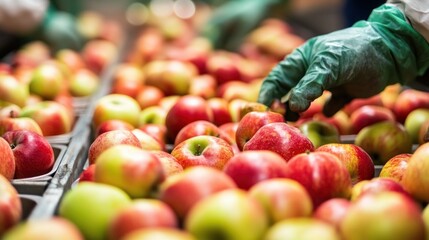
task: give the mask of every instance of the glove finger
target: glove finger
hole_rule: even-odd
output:
[[[354,99],[348,95],[344,93],[344,90],[340,89],[333,89],[335,90],[331,90],[331,97],[326,101],[324,106],[323,109],[323,114],[328,117],[332,116],[340,110],[347,104],[351,102]]]

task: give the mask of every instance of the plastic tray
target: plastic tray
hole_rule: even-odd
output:
[[[24,221],[28,219],[32,212],[38,205],[40,202],[42,198],[41,196],[25,194],[19,194],[22,206],[22,214],[21,221]]]

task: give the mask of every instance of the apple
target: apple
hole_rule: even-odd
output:
[[[281,221],[271,226],[267,231],[264,239],[268,240],[285,239],[291,239],[310,240],[314,239],[335,240],[340,240],[340,234],[336,230],[334,226],[323,221],[314,218],[306,217],[297,218],[287,219]]]
[[[197,96],[190,95],[186,95],[180,97],[174,104],[170,109],[167,114],[165,120],[165,124],[167,128],[167,136],[170,142],[174,142],[176,136],[181,129],[188,124],[194,121],[200,120],[204,120],[212,122],[213,118],[213,113],[208,106],[207,100],[201,97]]]
[[[328,91],[323,91],[322,95],[318,97],[310,103],[310,106],[304,111],[299,114],[300,115],[300,119],[311,119],[316,115],[321,114],[323,110],[323,108],[328,99],[331,97],[331,93]]]
[[[247,151],[239,152],[229,159],[229,160],[222,169],[226,174],[232,178],[238,187],[244,190],[248,190],[257,183],[273,178],[282,178],[286,176],[287,163],[280,155],[274,152],[266,150],[249,150]]]
[[[412,155],[411,153],[402,153],[404,154],[399,154],[394,156],[385,163],[382,167],[380,172],[379,177],[386,178],[391,178],[401,183],[404,173],[408,166],[409,161]]]
[[[153,239],[160,240],[196,240],[196,238],[184,230],[171,228],[161,228],[156,227],[152,228],[146,228],[134,231],[126,235],[121,239],[124,240],[155,240]]]
[[[6,240],[21,239],[53,239],[76,240],[84,240],[83,236],[77,227],[72,223],[66,219],[56,216],[51,217],[53,218],[41,219],[34,221],[24,221],[18,224],[8,231],[5,234],[2,239]]]
[[[375,167],[374,163],[368,153],[356,144],[348,143],[329,143],[321,146],[315,149],[316,153],[318,151],[328,152],[335,155],[343,162],[347,169],[351,177],[352,185],[363,180],[368,180],[373,178],[375,173]]]
[[[218,126],[220,126],[227,123],[233,122],[231,114],[228,107],[229,103],[226,99],[218,97],[213,97],[208,99],[207,100],[208,105],[211,110],[212,110],[213,114],[213,123]]]
[[[193,235],[198,239],[238,239],[255,240],[262,239],[269,226],[268,217],[263,208],[258,201],[249,195],[246,191],[238,189],[230,189],[218,192],[201,200],[195,204],[186,217],[184,225],[184,229]]]
[[[242,107],[246,105],[249,101],[243,99],[237,98],[238,99],[233,99],[229,101],[228,108],[229,111],[232,119],[232,122],[239,122],[241,119],[241,115]]]
[[[66,106],[59,103],[55,101],[43,101],[37,103],[33,105],[28,105],[22,108],[19,117],[28,117],[34,119],[42,130],[43,136],[52,136],[70,133],[71,132],[75,122],[74,116]]]
[[[188,94],[193,95],[200,96],[206,99],[209,99],[215,97],[216,95],[217,82],[214,76],[212,75],[206,74],[202,74],[204,75],[198,75],[191,80],[189,89]]]
[[[196,166],[188,168],[181,172],[168,177],[160,184],[157,196],[157,198],[168,204],[174,211],[180,220],[183,220],[196,203],[209,196],[217,192],[229,189],[238,188],[234,182],[230,177],[220,170],[211,167],[203,166]]]
[[[424,122],[429,121],[429,108],[418,108],[413,110],[409,113],[405,119],[404,124],[404,126],[407,131],[411,137],[412,139],[413,144],[419,144],[419,141],[420,129]]]
[[[128,130],[130,131],[134,129],[135,127],[129,123],[123,120],[115,119],[109,119],[111,120],[107,120],[99,124],[99,125],[95,130],[95,137],[97,137],[103,133],[114,130]]]
[[[65,48],[67,49],[61,49],[56,52],[54,58],[59,62],[63,64],[67,65],[71,72],[77,72],[78,70],[85,69],[86,65],[83,59],[81,54],[75,50],[69,49]]]
[[[103,133],[96,137],[94,141],[90,145],[88,151],[88,161],[90,164],[95,163],[97,158],[102,152],[111,147],[117,145],[122,144],[126,144],[134,146],[141,148],[141,144],[138,138],[129,130],[113,130]]]
[[[351,205],[342,222],[340,228],[344,239],[357,240],[379,240],[384,239],[388,240],[399,239],[406,239],[425,240],[425,229],[420,207],[412,198],[400,193],[387,191],[374,194],[367,194],[358,199]]]
[[[206,120],[198,120],[193,122],[192,122],[183,127],[177,134],[174,142],[174,146],[176,146],[180,143],[189,138],[197,136],[206,135],[218,137],[221,137],[221,132],[219,128],[213,123]]]
[[[18,50],[12,60],[13,63],[20,66],[21,65],[25,65],[34,66],[39,64],[44,61],[49,59],[51,56],[51,52],[49,47],[45,42],[41,41],[31,41],[21,46]]]
[[[362,148],[370,155],[373,160],[375,164],[385,164],[389,159],[398,154],[405,153],[411,153],[412,149],[412,140],[409,134],[401,123],[397,122],[387,121],[382,121],[363,128],[356,136],[354,143]]]
[[[155,106],[157,106],[161,100],[165,97],[165,95],[162,90],[156,87],[148,85],[144,85],[138,92],[135,98],[143,110],[148,107]]]
[[[243,146],[243,151],[254,150],[269,150],[277,153],[281,155],[285,160],[285,161],[289,161],[292,157],[298,154],[308,152],[314,150],[314,146],[309,138],[302,134],[299,129],[287,123],[283,122],[272,122],[260,127],[250,140]]]
[[[138,230],[146,228],[178,228],[178,221],[172,209],[165,203],[156,199],[134,199],[130,205],[121,210],[114,216],[109,225],[108,231],[109,239],[121,239],[132,232]]]
[[[332,124],[337,127],[338,131],[341,135],[348,135],[352,134],[352,125],[350,121],[350,115],[346,114],[344,110],[338,110],[334,115],[330,117],[326,117],[323,113],[315,114],[312,119],[317,120],[322,120]]]
[[[14,118],[19,116],[21,109],[18,105],[4,101],[0,100],[0,119],[3,118],[9,117]]]
[[[56,64],[51,62],[46,62],[41,64],[34,69],[32,77],[29,84],[29,88],[30,92],[36,94],[40,96],[46,100],[51,100],[55,98],[61,91],[63,87],[66,83],[66,78],[60,67]]]
[[[350,121],[352,128],[352,134],[356,134],[365,127],[381,121],[390,121],[395,122],[396,120],[395,116],[392,110],[388,108],[383,106],[371,105],[365,105],[360,107],[353,111],[350,115]]]
[[[241,80],[241,76],[240,71],[236,63],[237,58],[241,58],[238,54],[223,50],[219,50],[212,53],[207,60],[206,66],[208,74],[214,76],[216,80],[218,85],[221,85],[227,82],[237,80]]]
[[[15,188],[10,181],[10,180],[1,174],[0,175],[0,187],[1,191],[0,196],[0,208],[2,209],[1,214],[0,235],[2,235],[15,226],[20,222],[23,215],[23,209],[19,194]]]
[[[17,117],[13,118],[9,117],[4,117],[6,118],[0,118],[0,136],[4,134],[5,132],[15,130],[27,130],[32,131],[40,135],[44,135],[40,127],[37,122],[33,119],[28,117]]]
[[[429,120],[423,122],[420,127],[418,135],[418,144],[422,144],[429,141]]]
[[[426,173],[429,166],[429,142],[421,145],[417,148],[408,161],[408,165],[403,175],[402,180],[402,184],[406,191],[408,192],[415,198],[422,201],[429,202],[429,186],[427,176],[426,178]]]
[[[270,220],[270,225],[274,224],[285,219],[304,217],[311,217],[313,210],[312,201],[306,189],[298,182],[287,178],[271,178],[257,183],[248,190],[249,195],[255,198],[264,208]]]
[[[364,195],[369,194],[374,194],[379,192],[388,191],[392,191],[400,193],[409,196],[409,195],[405,190],[403,186],[398,182],[390,178],[377,177],[369,180],[364,180],[358,183],[353,186],[352,191],[350,198],[353,202],[354,201]]]
[[[141,111],[138,118],[138,126],[141,126],[147,124],[160,124],[165,125],[166,119],[166,118],[168,111],[162,107],[157,105],[153,106],[150,106],[143,109]]]
[[[99,75],[109,63],[113,61],[113,59],[117,56],[118,52],[118,47],[113,43],[107,40],[99,39],[91,39],[85,43],[81,52],[82,57],[88,69]]]
[[[247,102],[241,107],[240,114],[240,121],[247,113],[255,111],[256,112],[263,112],[270,111],[270,109],[265,105],[261,103],[255,102]]]
[[[350,174],[345,166],[337,156],[331,153],[320,151],[316,152],[298,153],[288,161],[286,171],[286,177],[297,181],[305,187],[311,197],[314,208],[316,208],[325,201],[334,198],[348,198],[350,195],[352,186]]]
[[[429,93],[420,90],[408,88],[401,91],[398,96],[393,107],[393,111],[395,114],[396,118],[400,123],[404,123],[407,116],[414,110],[418,108],[429,108]]]
[[[166,177],[182,172],[183,172],[183,168],[174,156],[173,156],[169,153],[165,151],[159,150],[151,150],[150,152],[157,157],[160,161],[163,167],[164,173]]]
[[[81,182],[88,181],[95,182],[95,168],[96,166],[94,162],[93,164],[89,164],[85,169],[83,169],[79,176],[78,181]]]
[[[81,182],[65,193],[58,206],[58,216],[66,219],[70,221],[77,227],[84,237],[86,239],[107,239],[109,224],[117,213],[132,203],[132,201],[128,194],[122,190],[114,186],[100,183],[90,182]]]
[[[350,116],[352,112],[361,107],[366,105],[370,105],[383,106],[383,103],[381,99],[381,96],[378,94],[368,98],[356,98],[351,101],[343,107],[343,111]]]
[[[313,218],[321,220],[330,224],[334,226],[337,230],[338,231],[340,230],[340,226],[352,203],[350,200],[342,198],[334,198],[327,200],[317,207],[314,211],[312,215]]]
[[[165,125],[161,124],[151,123],[146,123],[138,128],[142,130],[153,137],[158,141],[159,141],[162,146],[166,147],[166,130],[167,132]]]
[[[136,37],[135,41],[132,48],[136,50],[129,55],[135,60],[130,60],[139,63],[146,63],[151,62],[159,56],[163,50],[165,45],[165,40],[162,35],[159,29],[155,27],[148,27],[140,32]]]
[[[223,169],[225,165],[234,155],[234,151],[230,143],[223,139],[219,137],[212,136],[206,135],[202,135],[198,136],[192,137],[182,142],[177,145],[172,149],[171,153],[177,160],[182,166],[185,169],[192,166],[208,166],[213,167],[219,169]]]
[[[120,63],[114,70],[112,82],[111,93],[118,94],[123,94],[131,97],[135,99],[143,87],[145,80],[145,76],[143,71],[141,67],[136,64],[128,63]]]
[[[240,150],[243,150],[244,145],[250,140],[261,127],[269,123],[278,122],[284,122],[284,117],[280,114],[275,112],[267,111],[261,111],[263,112],[255,111],[251,111],[242,117],[237,127],[235,140]]]
[[[26,130],[15,130],[6,132],[2,136],[8,143],[13,152],[15,161],[15,173],[14,178],[16,179],[32,177],[48,173],[53,167],[55,160],[54,150],[46,138],[34,132]]]
[[[11,148],[8,141],[7,142],[4,138],[0,137],[0,163],[1,161],[0,168],[0,174],[8,180],[12,180],[14,177],[16,166],[15,160],[14,153]]]
[[[7,74],[0,74],[0,100],[8,102],[16,105],[20,107],[22,107],[26,105],[27,100],[29,96],[29,90],[27,85],[23,83],[20,83],[13,75]]]
[[[104,121],[112,119],[117,119],[122,120],[129,123],[135,127],[138,127],[139,116],[141,109],[137,101],[133,98],[129,96],[122,94],[108,94],[96,100],[95,105],[93,110],[92,123],[95,128]]]
[[[99,88],[101,84],[100,81],[101,81],[97,75],[91,71],[87,69],[83,68],[84,69],[80,69],[75,72],[71,74],[70,79],[68,79],[68,89],[70,93],[73,97],[87,97],[93,95]]]
[[[302,123],[297,126],[303,134],[309,138],[313,144],[315,148],[319,147],[325,144],[334,143],[340,143],[340,134],[336,126],[328,122],[317,120],[310,120]]]
[[[141,146],[142,149],[147,150],[163,150],[165,149],[165,145],[153,136],[138,128],[136,128],[130,131],[139,139]]]

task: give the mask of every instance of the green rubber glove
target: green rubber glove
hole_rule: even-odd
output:
[[[42,40],[46,41],[49,45],[55,51],[65,48],[67,48],[75,50],[79,50],[83,44],[83,40],[77,30],[75,22],[75,17],[68,13],[64,12],[58,11],[51,6],[45,15],[44,21],[38,30],[36,36],[39,36]]]
[[[331,116],[354,98],[366,98],[381,92],[386,86],[396,83],[406,84],[425,72],[429,64],[429,43],[407,22],[403,13],[393,5],[385,4],[374,10],[367,21],[361,21],[348,28],[310,39],[305,44],[298,48],[278,64],[274,68],[263,81],[259,95],[258,101],[268,106],[276,99],[280,99],[288,93],[289,97],[286,107],[287,111],[286,118],[291,121],[296,120],[299,112],[303,112],[309,107],[311,102],[320,96],[324,90],[328,90],[333,94],[323,109],[325,115]]]
[[[236,50],[243,41],[244,37],[252,30],[260,24],[269,14],[270,9],[282,3],[286,2],[286,0],[231,0],[217,8],[206,24],[202,31],[202,35],[210,40],[215,48],[220,48],[228,50]]]

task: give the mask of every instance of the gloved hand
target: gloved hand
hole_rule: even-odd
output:
[[[272,104],[275,99],[280,99],[288,92],[290,97],[286,103],[286,118],[291,121],[296,120],[299,112],[303,112],[309,107],[311,102],[320,96],[325,89],[333,93],[324,107],[323,111],[325,115],[331,116],[354,98],[367,98],[380,92],[388,85],[396,83],[404,84],[413,80],[417,75],[422,75],[429,65],[429,44],[407,21],[403,13],[393,5],[385,4],[374,10],[367,21],[361,21],[348,28],[310,39],[303,45],[287,56],[272,70],[264,80],[260,91],[258,101],[268,106]]]
[[[52,7],[49,7],[46,14],[42,24],[39,28],[36,35],[41,36],[39,37],[46,41],[53,50],[56,51],[60,49],[67,48],[75,50],[79,50],[83,44],[83,40],[81,35],[77,31],[75,18],[71,14],[64,12],[58,11]]]
[[[252,30],[260,24],[263,19],[267,17],[270,8],[278,4],[287,1],[285,0],[232,0],[218,7],[202,30],[202,35],[210,40],[215,48],[220,48],[228,50],[236,50],[243,41],[244,37]]]

